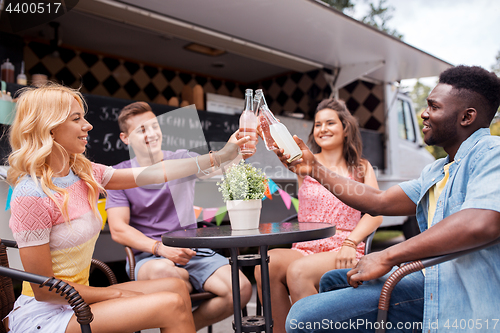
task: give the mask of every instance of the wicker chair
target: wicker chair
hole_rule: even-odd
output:
[[[59,279],[52,277],[47,277],[18,270],[9,267],[9,265],[6,247],[18,248],[15,241],[0,239],[0,314],[2,319],[8,315],[12,309],[15,301],[14,289],[12,279],[34,283],[47,287],[52,291],[59,294],[66,299],[73,309],[78,322],[81,326],[82,333],[91,332],[90,323],[93,319],[93,315],[89,307],[73,287]],[[96,259],[92,259],[92,267],[100,269],[106,276],[110,284],[116,284],[117,280],[111,269],[104,263]],[[5,327],[2,323],[0,326],[0,333],[7,332]]]
[[[466,250],[439,256],[417,260],[403,265],[398,269],[392,273],[383,285],[379,301],[377,323],[378,321],[378,328],[375,333],[385,333],[385,325],[381,322],[387,322],[387,314],[389,309],[391,294],[396,285],[401,279],[407,275],[427,267],[433,266],[459,257],[500,243],[500,237],[495,240],[479,247]]]

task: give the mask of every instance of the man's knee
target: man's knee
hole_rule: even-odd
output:
[[[347,281],[347,272],[351,269],[336,269],[328,272],[323,275],[320,281],[320,292],[324,292],[338,289],[345,288],[350,286]]]
[[[144,280],[164,278],[171,277],[179,277],[176,266],[170,262],[166,260],[150,260],[140,267],[137,276],[137,280]]]

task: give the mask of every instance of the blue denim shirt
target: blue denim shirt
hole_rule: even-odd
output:
[[[500,302],[500,245],[497,245],[426,269],[423,332],[441,332],[445,331],[456,332],[500,332],[500,312],[497,307]],[[449,170],[449,179],[438,200],[435,214],[431,226],[435,225],[445,218],[463,209],[486,209],[500,212],[500,137],[490,135],[489,129],[481,128],[462,143]],[[429,196],[429,189],[444,177],[443,166],[450,162],[448,157],[436,161],[424,169],[419,179],[401,183],[400,187],[417,206],[416,217],[422,231],[427,229],[427,223]]]

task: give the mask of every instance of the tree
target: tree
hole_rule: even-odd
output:
[[[422,83],[417,79],[417,80],[412,90],[409,94],[411,98],[417,112],[418,113],[423,111],[427,106],[427,97],[430,93],[431,89],[432,88]]]
[[[326,3],[332,7],[338,10],[343,12],[345,14],[346,9],[347,10],[351,10],[354,8],[355,4],[349,0],[321,0]]]
[[[492,132],[492,134],[496,135],[500,135],[500,108],[499,108],[490,128],[491,128]],[[498,77],[499,75],[500,77],[500,50],[499,50],[496,56],[496,63],[491,67],[492,71],[496,73]],[[497,133],[493,133],[493,127],[496,123],[497,126],[495,128],[497,129]]]
[[[370,3],[370,11],[367,15],[363,17],[362,22],[366,24],[370,25],[395,37],[403,40],[403,35],[399,33],[396,29],[392,29],[388,27],[387,22],[393,17],[391,13],[395,9],[392,6],[384,7],[386,0],[379,0],[378,6],[375,6],[374,3]]]
[[[496,56],[496,63],[491,67],[492,71],[493,71],[498,75],[496,76],[500,76],[500,50],[499,50]]]
[[[370,25],[395,37],[403,40],[403,35],[399,33],[396,29],[392,29],[388,27],[387,23],[392,17],[391,11],[394,11],[394,7],[390,6],[385,7],[386,0],[378,0],[378,5],[375,5],[373,1],[369,3],[370,9],[368,13],[360,20],[364,23]],[[348,15],[354,12],[354,8],[360,0],[320,0],[338,10],[343,12],[344,14]],[[364,0],[365,4],[368,0]]]

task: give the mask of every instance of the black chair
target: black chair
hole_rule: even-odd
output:
[[[0,312],[1,318],[7,316],[13,308],[15,297],[14,289],[12,279],[38,284],[42,287],[48,287],[50,291],[60,294],[60,296],[65,298],[72,308],[83,333],[91,332],[90,323],[94,318],[89,306],[72,286],[59,279],[52,277],[47,277],[18,270],[9,267],[7,252],[6,247],[17,248],[16,241],[0,239],[0,299],[1,303]],[[107,277],[110,284],[116,284],[116,278],[113,272],[105,263],[96,259],[92,259],[92,267],[100,269]],[[0,333],[7,332],[3,323],[0,327]]]
[[[433,266],[459,257],[500,243],[500,238],[497,238],[496,240],[481,246],[466,250],[439,256],[417,260],[403,265],[398,269],[392,273],[383,285],[379,301],[377,323],[378,321],[378,328],[375,333],[385,333],[385,325],[381,322],[387,322],[387,315],[390,303],[391,294],[396,285],[401,279],[407,275],[427,267]]]

